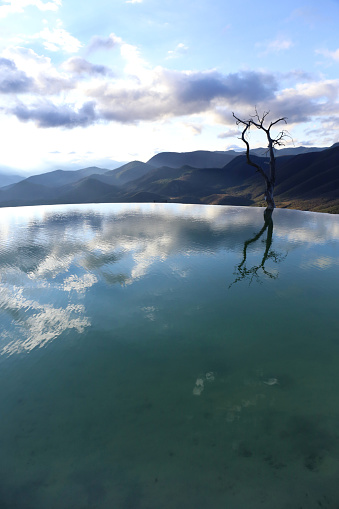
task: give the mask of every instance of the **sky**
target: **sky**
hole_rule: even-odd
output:
[[[157,153],[165,151],[224,150],[243,147],[232,113],[246,119],[256,110],[261,114],[269,110],[268,120],[287,117],[287,125],[279,124],[278,129],[286,128],[291,136],[287,146],[329,146],[339,141],[339,40],[338,36],[339,0],[286,0],[282,3],[265,0],[238,0],[110,0],[0,0],[0,129],[1,137],[0,170],[25,175],[58,169],[77,169],[93,165],[110,169],[132,160],[146,161]],[[265,146],[265,139],[252,130],[250,140],[252,147]]]

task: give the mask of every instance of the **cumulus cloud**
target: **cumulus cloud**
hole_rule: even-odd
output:
[[[32,120],[36,123],[38,127],[50,128],[51,127],[59,127],[72,128],[82,126],[80,127],[85,127],[96,122],[97,116],[95,109],[95,103],[91,101],[85,103],[79,108],[74,107],[76,106],[66,104],[58,106],[49,101],[40,103],[29,107],[23,104],[19,104],[10,110],[19,120],[24,121]]]
[[[274,116],[287,116],[290,123],[308,122],[315,117],[332,117],[338,114],[339,80],[326,80],[295,71],[285,75],[266,72],[247,70],[226,74],[214,70],[204,71],[179,71],[158,67],[153,68],[143,60],[137,47],[128,44],[112,34],[107,38],[95,37],[88,46],[91,51],[102,48],[109,49],[118,45],[124,65],[119,75],[114,75],[107,66],[92,63],[82,57],[72,57],[65,61],[58,70],[52,63],[50,57],[40,56],[26,48],[9,49],[4,52],[0,62],[0,69],[4,69],[0,76],[0,93],[12,93],[11,104],[5,104],[4,111],[13,114],[21,121],[32,121],[39,127],[64,127],[69,128],[110,121],[129,124],[145,121],[164,120],[175,117],[188,117],[194,115],[208,115],[210,120],[222,123],[233,128],[234,122],[231,112],[247,115],[253,112],[254,104],[260,109],[269,109]],[[193,126],[195,134],[199,134],[202,121],[186,118],[186,124]],[[234,135],[234,131],[226,131],[218,136],[226,139]],[[287,88],[282,88],[282,83],[289,84]],[[47,99],[41,102],[41,95]]]
[[[4,58],[0,58],[0,93],[6,94],[11,93],[25,93],[32,89],[34,82],[31,78],[26,75],[23,71],[17,69],[16,64],[11,60]]]
[[[268,98],[264,101],[258,101],[255,103],[248,103],[253,111],[253,104],[257,105],[259,111],[264,110],[270,110],[273,117],[287,117],[289,124],[309,122],[314,117],[323,117],[339,114],[339,104],[337,100],[339,93],[339,80],[320,80],[315,82],[305,83],[300,84],[292,88],[287,88],[276,92],[273,97]],[[227,123],[231,123],[231,118],[229,109],[221,109],[217,112],[221,119]],[[248,112],[248,105],[244,107],[240,104],[240,113],[247,115],[252,112]]]
[[[215,71],[209,72],[198,72],[183,74],[176,73],[175,77],[173,72],[168,78],[181,101],[191,103],[208,103],[212,100],[218,98],[224,98],[230,101],[255,103],[260,100],[266,100],[273,97],[275,92],[278,88],[278,84],[273,75],[266,73],[251,71],[244,71],[223,75]]]
[[[63,76],[53,67],[49,58],[40,56],[30,49],[17,47],[19,48],[9,48],[4,53],[7,58],[0,58],[0,92],[13,94],[26,93],[41,95],[51,95],[58,94],[62,91],[71,90],[75,85],[74,81],[68,77]]]
[[[78,75],[84,74],[91,75],[100,75],[107,76],[112,75],[111,69],[103,65],[93,64],[82,58],[78,57],[74,57],[64,62],[63,67],[65,70]]]
[[[55,52],[60,50],[69,53],[77,53],[82,46],[81,42],[69,33],[64,29],[60,27],[55,28],[51,29],[46,26],[43,30],[31,37],[37,39],[42,39],[44,47],[49,51]]]
[[[113,33],[108,36],[109,37],[104,37],[96,36],[92,37],[87,49],[89,53],[90,52],[104,49],[105,50],[109,50],[114,48],[122,42],[122,40],[114,34]]]
[[[41,1],[43,0],[3,0],[4,5],[0,5],[0,18],[3,18],[9,15],[9,14],[20,13],[24,12],[24,9],[29,6],[33,6],[37,7],[40,11],[56,11],[62,4],[61,0],[53,0],[46,2]]]
[[[279,115],[283,112],[283,116],[287,116],[290,123],[299,123],[308,121],[315,116],[325,116],[339,113],[339,104],[337,101],[339,93],[339,80],[325,80],[311,83],[301,84],[293,88],[283,90],[277,95],[276,100],[271,102],[273,112]]]
[[[222,75],[214,71],[206,72],[181,72],[158,68],[153,75],[153,83],[145,85],[142,84],[128,87],[118,84],[104,83],[88,89],[88,95],[96,100],[101,114],[105,119],[128,123],[143,120],[154,120],[164,117],[189,115],[212,111],[219,102],[231,104],[241,103],[252,104],[273,98],[277,85],[273,76],[258,72],[243,72],[226,75]]]

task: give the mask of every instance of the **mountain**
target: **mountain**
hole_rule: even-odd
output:
[[[217,166],[199,167],[186,164],[179,167],[166,165],[158,167],[138,161],[133,161],[114,170],[109,170],[93,167],[70,172],[59,170],[41,175],[30,177],[8,187],[0,189],[0,206],[6,206],[63,203],[132,202],[166,201],[170,202],[264,206],[264,183],[262,177],[248,164],[244,154],[235,153],[231,160],[221,168]],[[309,151],[295,155],[281,155],[276,159],[277,171],[277,181],[275,193],[276,206],[339,213],[339,143],[329,148],[319,151]],[[264,168],[268,166],[270,159],[252,154],[252,159]],[[177,153],[168,153],[170,164],[178,163],[179,159]],[[214,157],[216,153],[205,153],[206,158]],[[197,153],[184,153],[192,155]]]
[[[0,202],[1,206],[16,206],[32,204],[42,204],[49,200],[55,198],[55,194],[54,190],[43,185],[32,183],[28,179],[24,179],[5,190],[0,189]]]
[[[166,166],[174,168],[179,168],[186,165],[198,168],[204,168],[208,167],[221,168],[227,164],[235,157],[239,155],[239,153],[232,150],[223,152],[199,151],[178,153],[176,152],[162,152],[152,157],[148,162],[146,163],[156,167]]]
[[[314,210],[319,210],[325,208],[329,211],[333,211],[332,208],[336,208],[336,202],[339,206],[339,144],[336,144],[330,148],[314,154],[309,153],[296,156],[292,158],[281,166],[281,177],[276,187],[276,194],[279,198],[279,203],[289,206],[293,206],[296,202],[307,204]]]
[[[200,151],[177,153],[179,152],[162,152],[152,157],[152,158],[146,163],[156,167],[166,166],[174,168],[178,168],[187,165],[197,168],[221,168],[228,164],[235,158],[241,154],[245,154],[245,150],[241,151],[228,150],[229,151]],[[326,148],[308,147],[299,146],[301,147],[283,148],[275,151],[276,158],[287,155],[293,155],[324,150]],[[257,148],[255,149],[251,149],[250,153],[259,157],[267,157],[267,148]]]
[[[232,204],[241,204],[264,205],[264,184],[263,180],[253,167],[249,166],[244,155],[239,155],[222,168],[206,168],[202,169],[185,166],[181,168],[172,168],[164,167],[152,170],[141,178],[130,183],[127,187],[131,190],[147,190],[159,194],[163,200],[176,201],[187,203]],[[277,183],[275,194],[277,206],[313,210],[333,212],[339,213],[339,143],[332,147],[320,151],[308,152],[296,155],[283,155],[277,158]],[[251,159],[264,167],[270,161],[266,158],[257,158],[253,154]]]
[[[108,171],[104,174],[104,177],[109,176],[109,177],[113,176],[116,179],[117,185],[122,185],[126,183],[141,177],[154,167],[150,164],[145,163],[138,161],[133,161],[126,164],[116,169]]]
[[[300,146],[298,147],[292,147],[277,149],[275,151],[275,156],[278,157],[289,155],[291,156],[313,152],[319,152],[324,150],[328,147],[308,147]],[[250,149],[250,153],[258,156],[259,157],[263,157],[267,156],[268,149],[261,147],[262,148]]]
[[[116,201],[121,190],[116,186],[112,185],[108,185],[98,180],[92,176],[89,176],[68,186],[63,186],[55,190],[57,194],[57,203],[90,203],[109,202]]]
[[[164,199],[174,199],[186,202],[188,196],[190,204],[196,198],[200,201],[211,194],[221,192],[229,187],[237,185],[242,185],[245,180],[253,175],[253,169],[246,162],[246,156],[239,155],[223,168],[195,168],[187,165],[180,168],[173,168],[167,167],[155,168],[142,177],[129,183],[126,187],[129,191],[134,190],[146,190],[157,193]],[[261,159],[253,155],[253,160],[259,162]]]
[[[100,175],[107,172],[109,170],[95,167],[89,167],[82,169],[73,171],[57,170],[37,175],[31,176],[26,179],[29,182],[33,184],[43,185],[49,187],[56,187],[65,185],[73,183],[79,181],[84,178],[94,174]]]
[[[18,175],[5,173],[4,172],[0,172],[0,188],[14,184],[24,179],[24,177]]]

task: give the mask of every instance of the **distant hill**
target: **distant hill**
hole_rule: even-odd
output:
[[[215,166],[203,167],[184,164],[179,167],[164,165],[157,167],[152,165],[162,160],[159,154],[150,160],[152,164],[133,161],[114,170],[109,170],[93,167],[70,172],[60,170],[30,177],[0,190],[0,206],[14,206],[39,204],[68,203],[128,202],[162,201],[188,203],[246,205],[265,206],[264,197],[264,182],[254,168],[248,165],[244,154],[235,152],[228,163],[221,167]],[[339,213],[339,143],[327,149],[310,151],[296,155],[281,152],[277,160],[277,180],[275,198],[278,207],[283,207]],[[180,158],[195,160],[198,152],[180,154],[166,152],[164,158],[173,165],[179,164]],[[252,159],[264,167],[270,162],[267,157],[258,157],[252,153]],[[211,152],[201,151],[205,161],[224,154]]]
[[[73,171],[57,170],[37,175],[31,176],[26,179],[29,182],[34,184],[43,185],[49,187],[56,187],[65,185],[73,183],[78,181],[86,177],[96,174],[101,175],[109,170],[95,167],[89,167],[82,169]]]
[[[308,147],[300,146],[298,147],[293,147],[283,148],[276,150],[275,151],[275,156],[278,157],[289,155],[296,155],[308,153],[313,152],[319,152],[324,150],[328,147]],[[263,157],[267,156],[267,148],[258,148],[250,150],[250,153],[258,156],[259,157]]]
[[[139,161],[133,161],[126,164],[116,169],[108,171],[103,175],[108,176],[114,176],[116,180],[118,185],[121,185],[141,177],[154,168],[151,164],[144,163]]]
[[[0,203],[9,206],[16,206],[32,204],[44,203],[55,198],[56,194],[54,190],[42,185],[33,183],[26,179],[25,179],[5,190],[0,189]]]
[[[241,151],[227,150],[229,151],[200,151],[177,153],[179,152],[162,152],[152,157],[147,163],[156,167],[166,166],[174,168],[178,168],[187,165],[197,168],[221,168],[228,164],[235,158],[242,154],[245,154],[245,150]],[[302,147],[283,148],[275,151],[276,158],[287,155],[294,155],[311,152],[321,151],[326,148],[308,147]],[[250,150],[251,154],[261,157],[267,157],[267,148],[257,148]]]
[[[14,184],[24,179],[24,177],[17,175],[0,172],[0,188],[13,184]]]
[[[91,176],[85,178],[70,185],[61,187],[56,190],[58,203],[86,203],[90,202],[94,203],[115,201],[118,196],[120,191],[118,187],[106,184]]]
[[[146,163],[156,167],[166,166],[174,168],[179,168],[186,165],[198,168],[204,168],[208,167],[221,168],[227,164],[235,157],[239,155],[239,153],[232,150],[229,151],[221,152],[201,151],[187,152],[180,153],[174,152],[164,152],[157,154]]]

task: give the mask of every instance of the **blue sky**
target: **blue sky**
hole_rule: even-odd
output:
[[[287,0],[282,4],[270,1],[182,0],[98,0],[91,2],[72,0],[1,0],[0,5],[0,113],[1,145],[0,170],[6,169],[22,173],[36,173],[58,168],[74,169],[92,165],[113,168],[116,161],[147,160],[159,151],[226,150],[241,145],[231,111],[246,118],[257,108],[259,112],[270,110],[270,118],[287,117],[289,130],[295,145],[329,146],[338,141],[339,41],[338,34],[339,0],[308,1],[302,2]],[[250,137],[253,146],[263,145],[265,141],[253,132]]]

